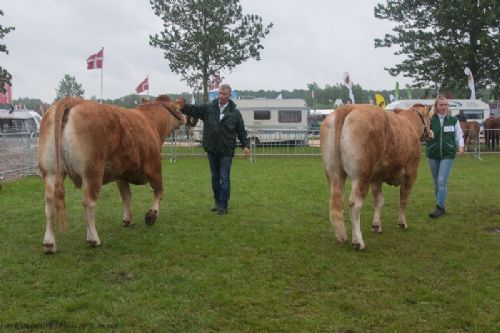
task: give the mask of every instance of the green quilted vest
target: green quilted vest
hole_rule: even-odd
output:
[[[434,134],[434,138],[427,143],[426,156],[432,159],[454,159],[456,154],[455,130],[455,126],[457,119],[451,116],[447,116],[444,118],[443,125],[441,126],[438,115],[434,115],[431,120],[431,129]]]

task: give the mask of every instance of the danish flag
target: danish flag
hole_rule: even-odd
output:
[[[87,58],[87,69],[89,70],[94,69],[98,69],[103,68],[103,54],[104,50],[103,47],[100,51],[94,54],[93,54]]]

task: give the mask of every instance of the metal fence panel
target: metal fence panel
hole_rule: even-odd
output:
[[[28,175],[38,174],[37,161],[36,157],[38,145],[38,132],[14,131],[4,132],[0,133],[0,180],[13,178],[17,178]]]
[[[249,128],[247,131],[250,142],[250,161],[255,161],[259,158],[264,157],[317,157],[321,156],[319,134],[319,130],[307,130],[294,128],[278,129],[255,129]],[[202,134],[202,130],[196,130],[188,132],[184,129],[179,129],[170,137],[166,139],[162,157],[170,159],[173,162],[179,158],[186,157],[198,157],[207,155],[201,146]],[[497,143],[493,146],[486,144],[483,137],[476,136],[473,141],[469,142],[466,147],[466,151],[480,159],[481,153],[490,152],[499,152],[500,148]],[[500,130],[490,130],[491,137],[500,138]],[[241,150],[236,149],[236,155],[242,155]]]

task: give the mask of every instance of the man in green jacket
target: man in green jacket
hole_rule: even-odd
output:
[[[230,196],[230,172],[237,136],[242,146],[244,155],[247,158],[250,152],[249,147],[249,142],[242,116],[235,103],[229,99],[231,92],[231,87],[226,84],[222,84],[219,88],[219,97],[208,104],[198,105],[188,105],[182,97],[178,100],[182,112],[188,116],[203,120],[203,137],[202,142],[204,149],[207,153],[210,167],[212,187],[215,205],[211,210],[219,215],[223,215],[228,213],[228,203]]]

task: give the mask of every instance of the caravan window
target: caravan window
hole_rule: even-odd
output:
[[[482,110],[464,110],[464,114],[467,120],[482,120],[484,117],[484,111]]]
[[[281,110],[279,111],[278,112],[278,122],[283,123],[301,123],[302,121],[302,112],[300,111],[289,111]]]
[[[254,120],[270,120],[271,118],[271,114],[270,110],[255,110],[254,113]]]

